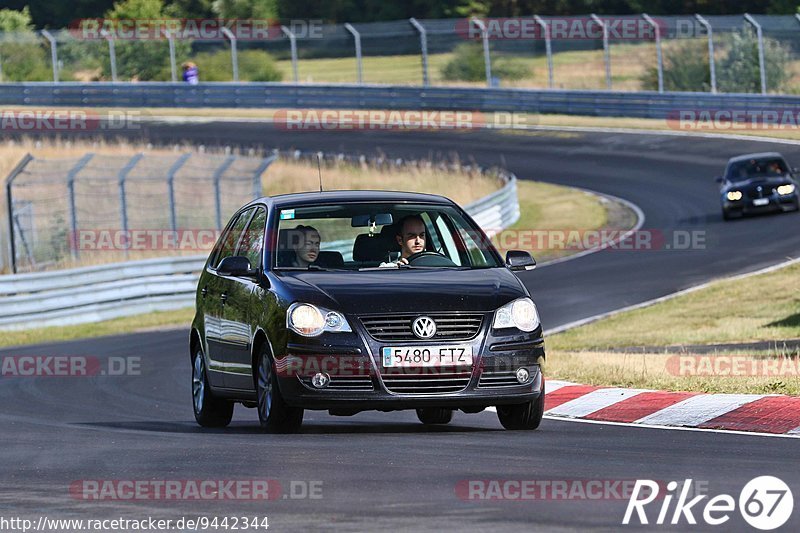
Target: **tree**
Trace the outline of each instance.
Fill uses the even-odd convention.
[[[213,10],[219,17],[227,19],[277,19],[278,15],[277,0],[214,0],[213,5]]]
[[[2,72],[4,81],[43,81],[52,80],[52,73],[47,54],[42,44],[33,31],[33,26],[29,10],[26,6],[23,10],[0,9],[0,30],[3,34],[0,43],[0,57],[2,61]]]
[[[688,41],[678,43],[674,49],[665,48],[664,53],[663,70],[664,90],[669,91],[710,91],[710,74],[707,50],[707,43],[703,41]],[[646,90],[658,90],[658,76],[657,67],[653,66],[647,70],[641,78],[642,88]]]
[[[169,67],[170,63],[168,44],[166,40],[146,40],[142,41],[126,40],[117,40],[116,45],[117,64],[120,77],[143,80],[168,80]],[[106,19],[121,20],[137,20],[144,24],[170,18],[165,12],[165,8],[162,0],[122,0],[117,3],[105,15]],[[177,59],[187,56],[190,49],[190,43],[176,38],[175,43]],[[104,56],[104,72],[110,72],[109,59]]]
[[[761,92],[760,72],[758,48],[758,41],[754,32],[750,31],[738,31],[731,34],[728,51],[724,58],[719,63],[717,69],[720,90],[726,92]],[[768,90],[780,91],[789,77],[789,52],[780,42],[773,39],[764,38],[764,55],[765,71],[768,83]]]

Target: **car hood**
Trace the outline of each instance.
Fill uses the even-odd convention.
[[[348,314],[454,311],[492,311],[512,300],[526,295],[527,291],[517,277],[506,268],[463,270],[438,269],[424,270],[387,269],[383,271],[313,272],[282,272],[278,277],[287,290],[287,297],[295,301],[303,301],[329,307]]]
[[[756,187],[760,185],[764,187],[768,187],[770,188],[793,182],[789,176],[777,176],[775,177],[755,177],[745,180],[735,182],[727,187],[731,190],[743,188],[747,189]]]

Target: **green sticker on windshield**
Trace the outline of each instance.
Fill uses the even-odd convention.
[[[291,209],[287,210],[282,210],[280,214],[280,219],[283,220],[290,220],[295,218],[295,209]]]

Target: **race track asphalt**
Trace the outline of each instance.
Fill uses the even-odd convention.
[[[667,430],[547,420],[537,432],[504,432],[493,413],[456,414],[452,423],[442,428],[423,427],[412,412],[360,414],[347,419],[310,411],[299,435],[260,435],[255,412],[237,405],[233,425],[226,430],[200,430],[191,412],[190,373],[186,331],[160,331],[0,350],[0,357],[31,355],[94,357],[104,369],[109,358],[139,358],[140,371],[117,376],[0,378],[1,516],[108,518],[119,517],[268,516],[272,531],[341,529],[367,531],[387,529],[500,531],[619,530],[627,502],[609,493],[604,498],[557,501],[493,501],[464,499],[461,487],[470,480],[535,480],[614,483],[647,478],[663,483],[692,479],[712,496],[724,493],[737,497],[745,483],[758,475],[781,477],[800,496],[799,440],[724,433]],[[800,214],[765,216],[725,224],[721,220],[713,178],[731,155],[773,149],[781,150],[794,165],[800,160],[800,146],[767,146],[757,142],[617,133],[287,132],[262,124],[164,124],[148,124],[134,134],[157,144],[188,140],[194,143],[360,153],[381,150],[391,157],[435,157],[456,152],[486,165],[499,163],[501,156],[517,177],[583,187],[625,198],[638,205],[646,216],[644,228],[670,237],[675,230],[704,232],[706,248],[692,250],[604,251],[532,271],[521,276],[537,301],[546,329],[650,299],[719,277],[747,272],[796,256],[800,250]],[[153,480],[274,479],[281,485],[276,501],[80,500],[73,489],[83,480]],[[747,524],[736,511],[723,527],[675,525],[672,530],[747,530]],[[293,498],[291,488],[321,482],[321,499]],[[796,510],[785,530],[799,530],[800,514]],[[662,499],[647,509],[652,523]]]

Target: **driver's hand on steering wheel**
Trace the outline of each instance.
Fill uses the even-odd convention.
[[[409,263],[409,261],[404,257],[400,257],[395,263],[398,265],[408,265]]]

